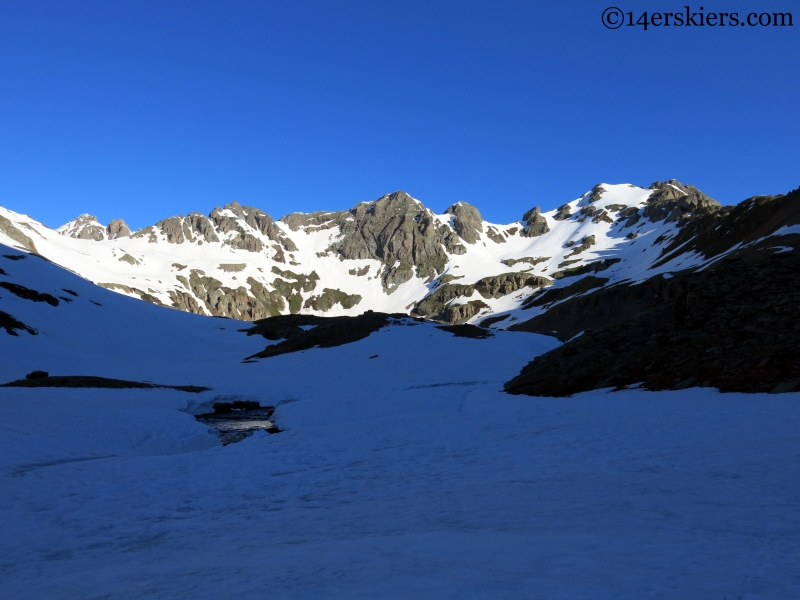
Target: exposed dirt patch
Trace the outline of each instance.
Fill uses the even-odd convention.
[[[165,388],[194,393],[198,393],[211,389],[199,386],[176,386],[147,383],[92,376],[47,376],[13,381],[0,385],[0,387],[46,387],[69,388],[98,388],[119,389],[140,388],[144,389],[159,388]]]

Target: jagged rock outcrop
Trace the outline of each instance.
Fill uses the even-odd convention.
[[[501,260],[501,263],[507,266],[511,267],[519,263],[527,263],[533,266],[540,263],[548,261],[552,257],[524,257],[517,259],[507,259]]]
[[[570,218],[571,214],[571,207],[567,204],[559,206],[553,218],[558,221],[562,221]]]
[[[331,309],[334,305],[339,304],[345,309],[349,309],[360,303],[362,297],[357,294],[347,294],[338,289],[324,288],[322,294],[317,296],[312,296],[305,301],[304,307],[322,312],[326,312]]]
[[[385,289],[389,293],[416,275],[430,282],[443,271],[448,259],[444,247],[455,245],[450,238],[452,231],[445,224],[437,229],[434,214],[401,190],[373,202],[359,204],[350,210],[347,217],[338,219],[341,236],[327,251],[340,255],[344,259],[377,259],[385,265],[381,278]]]
[[[644,216],[654,222],[665,220],[670,222],[691,217],[715,212],[721,208],[721,204],[703,193],[694,186],[681,184],[678,180],[673,179],[665,182],[655,182],[649,187],[654,191],[648,200],[643,212]]]
[[[465,322],[477,315],[485,308],[489,308],[487,304],[480,300],[473,300],[463,304],[454,304],[444,309],[439,316],[438,320],[445,323],[452,324],[460,324]]]
[[[593,203],[599,201],[604,193],[608,191],[600,184],[596,184],[589,193],[588,198],[588,203]]]
[[[479,292],[484,298],[499,298],[514,292],[525,287],[531,287],[535,288],[552,285],[553,281],[545,277],[533,275],[525,272],[512,272],[483,278],[474,285],[475,290]]]
[[[588,249],[592,246],[596,244],[596,239],[595,235],[586,236],[582,239],[580,245],[574,246],[569,254],[565,255],[565,259],[566,258],[579,254]]]
[[[420,302],[418,303],[413,312],[422,316],[429,317],[439,314],[445,307],[450,302],[460,297],[470,298],[473,294],[475,289],[474,285],[456,284],[444,284],[435,290]]]
[[[550,228],[545,217],[541,214],[540,207],[536,206],[524,214],[522,221],[524,228],[521,235],[524,237],[535,237],[540,236],[550,231]]]
[[[123,219],[115,219],[110,222],[106,228],[107,239],[112,240],[131,236],[131,231]]]
[[[299,231],[302,227],[307,231],[311,232],[324,229],[330,229],[339,226],[344,219],[350,214],[349,211],[330,212],[324,211],[309,213],[291,213],[284,216],[279,219],[283,222],[293,231]]]
[[[474,244],[480,239],[480,235],[483,231],[482,220],[482,216],[476,207],[464,202],[459,202],[446,209],[445,214],[449,214],[453,215],[453,228],[461,239],[470,244]]]
[[[81,239],[91,239],[96,241],[100,241],[106,239],[107,231],[97,220],[95,216],[87,214],[82,214],[72,221],[59,228],[59,232],[70,237]]]
[[[10,220],[0,215],[0,231],[19,244],[24,249],[35,254],[38,254],[33,240],[17,228],[13,224]]]

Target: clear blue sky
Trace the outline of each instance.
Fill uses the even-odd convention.
[[[790,0],[773,0],[768,10],[794,10],[795,28],[706,27],[605,30],[600,14],[612,0],[571,2],[367,1],[77,1],[39,2],[0,0],[0,204],[56,226],[85,211],[98,215],[102,223],[121,216],[137,229],[170,215],[205,211],[233,200],[262,208],[276,217],[292,211],[339,210],[402,188],[438,212],[459,199],[475,204],[489,221],[510,223],[535,204],[550,209],[583,193],[597,182],[648,184],[671,177],[696,185],[725,204],[754,195],[786,192],[800,185],[800,4]],[[682,11],[686,1],[613,0],[623,11]],[[763,0],[705,2],[693,6],[694,10],[766,11]]]

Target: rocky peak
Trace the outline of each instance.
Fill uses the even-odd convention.
[[[106,228],[98,222],[97,217],[89,214],[82,214],[55,230],[62,235],[78,239],[86,239],[98,241],[116,239],[130,236],[131,232],[128,226],[123,220],[119,219],[112,220]]]
[[[106,231],[108,239],[116,239],[131,236],[131,231],[123,219],[113,219],[106,228]]]
[[[403,191],[398,191],[371,202],[360,203],[336,219],[342,236],[327,250],[337,253],[344,259],[377,259],[385,265],[381,277],[385,288],[390,294],[400,285],[416,275],[430,281],[443,271],[448,259],[446,251],[461,254],[464,250],[453,231],[446,225],[437,226],[433,213]]]
[[[647,205],[644,210],[644,216],[654,222],[664,220],[668,222],[687,219],[702,214],[707,214],[715,212],[721,208],[721,204],[691,185],[685,185],[674,179],[663,182],[657,181],[648,188],[654,190],[647,201]]]
[[[57,229],[60,234],[70,237],[80,239],[89,239],[97,241],[106,239],[106,230],[97,220],[96,216],[86,214],[82,214]]]
[[[470,244],[474,244],[480,239],[480,235],[483,231],[482,221],[483,221],[481,214],[477,208],[465,202],[459,202],[447,208],[444,214],[450,214],[454,216],[453,223],[453,227],[458,235],[466,242]]]
[[[536,237],[544,234],[550,231],[546,218],[541,214],[540,207],[537,206],[523,214],[522,222],[524,226],[522,233],[523,237]]]

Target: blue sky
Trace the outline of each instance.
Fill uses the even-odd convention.
[[[402,188],[438,212],[459,199],[475,204],[491,222],[512,222],[535,204],[546,210],[577,197],[597,182],[646,184],[671,177],[696,185],[725,204],[754,195],[786,192],[800,185],[799,113],[800,9],[793,1],[776,0],[769,10],[796,10],[793,28],[603,28],[600,15],[609,2],[417,2],[147,1],[3,2],[0,16],[0,204],[56,226],[85,211],[105,222],[121,216],[137,229],[170,215],[209,210],[232,200],[259,207],[276,217],[292,211],[339,210]],[[614,0],[625,11],[681,11],[686,2]],[[764,1],[714,3],[708,0],[692,10],[767,11]]]

